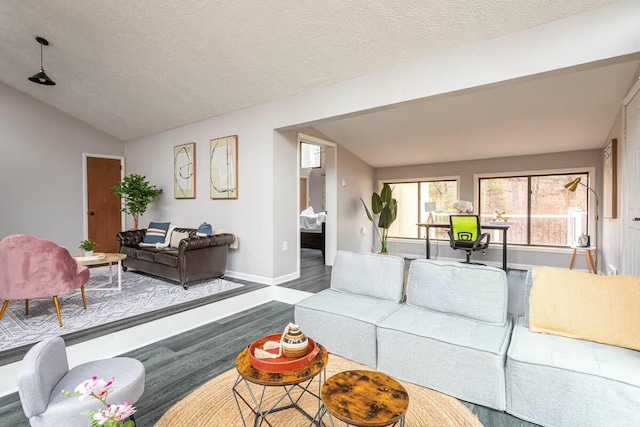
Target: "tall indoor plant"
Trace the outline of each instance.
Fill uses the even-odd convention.
[[[112,187],[116,195],[125,201],[122,211],[133,216],[134,224],[134,229],[138,229],[138,225],[139,215],[144,214],[151,201],[162,193],[162,190],[151,184],[147,181],[145,176],[134,174],[130,174],[124,178],[120,184]]]
[[[365,209],[368,219],[377,226],[375,229],[381,244],[381,253],[388,253],[387,247],[388,231],[391,225],[395,221],[397,214],[397,200],[392,197],[393,190],[389,185],[385,183],[380,194],[374,192],[372,195],[371,212],[367,207],[364,201],[360,199]],[[381,229],[381,232],[377,229]]]

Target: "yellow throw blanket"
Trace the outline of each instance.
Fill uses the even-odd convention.
[[[540,332],[608,344],[640,351],[640,277],[630,276],[603,276],[557,268],[541,267],[532,270],[533,285],[529,301],[529,322],[531,331]]]

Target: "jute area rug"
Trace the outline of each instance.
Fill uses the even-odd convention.
[[[209,381],[197,389],[166,412],[155,427],[227,427],[243,425],[232,391],[233,384],[237,377],[237,372],[234,368]],[[405,382],[401,382],[408,392],[410,401],[406,419],[406,427],[428,426],[432,427],[441,426],[445,427],[460,426],[478,427],[482,425],[474,414],[457,399],[430,389]],[[288,409],[268,415],[267,420],[274,426],[296,427],[309,426],[309,420],[295,409]],[[327,378],[336,373],[356,369],[372,369],[367,367],[331,354],[327,368]],[[299,403],[308,413],[315,415],[319,403],[313,397],[306,394]],[[282,388],[268,387],[265,393],[265,403],[272,403],[283,394]],[[248,425],[253,426],[253,414],[240,402]],[[317,393],[318,387],[316,378],[309,389]],[[255,396],[260,397],[261,387],[252,387]],[[244,386],[239,390],[250,401],[249,394]],[[334,426],[346,425],[334,418]],[[328,415],[323,418],[325,425],[330,425]]]

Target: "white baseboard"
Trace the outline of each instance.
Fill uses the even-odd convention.
[[[288,282],[296,279],[300,277],[300,273],[298,272],[288,274],[273,278],[271,278],[264,276],[253,275],[245,273],[227,270],[225,273],[225,276],[242,280],[273,286]]]
[[[70,368],[89,361],[114,357],[198,327],[246,310],[273,300],[273,290],[269,288],[264,288],[222,300],[116,332],[66,347]],[[17,391],[17,379],[22,361],[0,366],[0,397],[13,393]]]
[[[285,303],[290,304],[295,304],[308,297],[314,295],[313,293],[292,289],[286,288],[279,286],[273,288],[274,300]]]

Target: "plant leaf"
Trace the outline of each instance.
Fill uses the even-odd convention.
[[[374,220],[365,203],[361,197],[360,199],[363,205],[367,216],[369,220],[369,221],[373,222]]]
[[[385,183],[381,192],[380,196],[383,203],[386,204],[390,203],[392,195],[392,190],[389,184]]]
[[[383,208],[383,204],[381,198],[377,193],[373,193],[372,196],[372,210],[374,215],[380,214]]]
[[[382,209],[379,219],[378,224],[379,227],[384,229],[388,229],[392,223],[393,222],[391,209],[390,209],[388,205]]]

